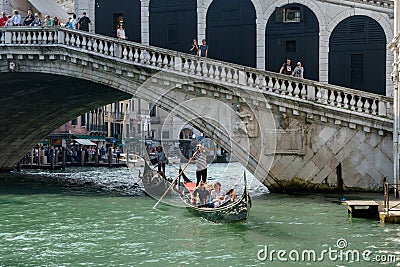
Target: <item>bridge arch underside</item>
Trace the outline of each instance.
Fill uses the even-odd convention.
[[[10,72],[1,74],[0,87],[0,99],[1,103],[0,108],[0,131],[1,135],[0,146],[0,171],[10,170],[22,157],[29,150],[43,138],[56,128],[76,117],[92,109],[120,100],[127,99],[130,95],[107,86],[73,77],[62,76],[53,74],[35,73],[14,73]]]

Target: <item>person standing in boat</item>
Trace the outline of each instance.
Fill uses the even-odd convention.
[[[196,180],[197,178],[196,186],[200,185],[200,181],[204,182],[205,184],[207,181],[207,161],[206,163],[207,154],[209,153],[209,149],[206,147],[200,144],[199,143],[196,147],[196,153],[194,157],[194,161],[196,162]]]
[[[159,146],[156,152],[156,156],[158,164],[158,169],[159,173],[161,170],[165,176],[165,170],[167,161],[167,157],[164,152],[162,146]]]

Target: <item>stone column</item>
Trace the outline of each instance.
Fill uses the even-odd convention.
[[[206,3],[205,5],[204,1],[198,1],[197,7],[197,11],[198,17],[197,15],[198,33],[198,38],[199,44],[201,44],[201,40],[204,39],[206,39],[206,23],[207,7],[205,7]]]
[[[256,67],[259,69],[265,69],[265,39],[266,23],[264,19],[257,18],[256,21]]]
[[[141,43],[145,45],[149,45],[149,0],[142,0],[141,3]]]

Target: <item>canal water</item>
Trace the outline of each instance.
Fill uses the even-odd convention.
[[[400,229],[398,225],[381,225],[375,220],[348,218],[346,206],[339,203],[337,195],[283,195],[271,194],[248,174],[253,204],[248,221],[230,224],[215,224],[193,216],[183,208],[162,203],[154,210],[155,200],[145,195],[139,187],[134,187],[139,169],[69,168],[64,171],[26,171],[22,173],[0,174],[0,266],[260,266],[400,266]],[[224,188],[235,187],[240,191],[243,169],[238,163],[230,164],[214,164],[210,166],[209,175],[212,181],[221,181]],[[369,198],[365,195],[343,195],[344,198]],[[173,174],[177,171],[169,165],[167,172]],[[194,166],[189,166],[188,174],[193,175]]]

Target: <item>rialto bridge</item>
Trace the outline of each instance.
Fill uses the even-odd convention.
[[[298,183],[316,190],[324,185],[333,186],[343,181],[344,186],[369,190],[377,190],[385,179],[393,182],[393,162],[392,119],[393,98],[293,77],[210,59],[199,58],[187,54],[120,40],[95,34],[59,28],[21,28],[4,28],[0,41],[1,102],[0,123],[0,169],[4,171],[12,168],[31,147],[57,127],[90,109],[134,96],[146,100],[192,124],[233,154],[247,169],[272,190],[288,190]]]

